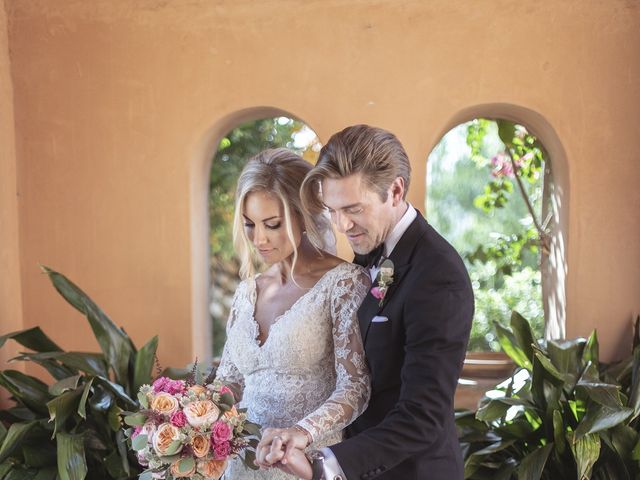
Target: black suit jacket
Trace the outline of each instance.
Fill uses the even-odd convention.
[[[347,439],[330,447],[349,480],[366,480],[375,478],[387,480],[455,480],[463,478],[462,458],[454,422],[453,399],[466,351],[472,321],[474,299],[468,274],[459,254],[426,221],[418,211],[418,215],[403,235],[390,256],[394,264],[394,278],[382,305],[369,293],[358,311],[359,323],[372,378],[372,395],[367,409],[347,430]],[[389,318],[386,322],[370,322],[375,315]]]

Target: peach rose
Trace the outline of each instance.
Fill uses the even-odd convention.
[[[199,460],[197,464],[197,471],[208,479],[211,478],[215,480],[219,480],[225,470],[226,466],[226,460]]]
[[[170,472],[174,478],[191,477],[196,471],[196,466],[195,462],[190,470],[182,473],[179,471],[180,463],[185,461],[187,459],[186,457],[178,460],[172,464],[170,468]]]
[[[151,404],[151,409],[159,413],[166,415],[170,415],[177,411],[179,407],[178,400],[171,395],[167,393],[158,393],[154,398]]]
[[[218,419],[220,412],[217,406],[211,400],[203,400],[189,403],[183,410],[187,418],[188,423],[195,428],[200,427],[206,424],[211,424]]]
[[[232,407],[232,408],[224,413],[224,416],[229,419],[240,416],[235,406]]]
[[[204,393],[208,392],[206,388],[200,385],[194,385],[188,388],[188,393],[192,393],[198,396],[203,393]]]
[[[209,438],[201,434],[197,434],[191,439],[191,444],[195,457],[200,458],[204,457],[208,454],[210,447],[210,442]]]
[[[157,429],[153,437],[153,447],[157,454],[161,456],[172,455],[178,452],[182,449],[182,445],[172,446],[173,442],[179,441],[180,435],[179,429],[169,423],[163,423]]]

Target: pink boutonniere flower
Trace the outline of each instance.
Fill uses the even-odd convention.
[[[375,298],[379,300],[379,306],[382,306],[389,287],[393,282],[394,264],[390,259],[385,259],[381,264],[379,273],[377,278],[376,285],[372,288],[370,292]]]

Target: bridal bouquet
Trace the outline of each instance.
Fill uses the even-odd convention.
[[[253,463],[260,426],[247,420],[245,411],[234,408],[235,399],[232,392],[228,387],[217,381],[210,383],[206,380],[200,384],[187,380],[173,380],[166,377],[159,377],[150,385],[142,385],[137,396],[141,406],[139,412],[125,412],[124,422],[132,428],[127,429],[126,433],[141,465],[148,468],[140,476],[140,480],[187,478],[195,480],[219,479],[224,472],[228,459],[243,452],[244,462],[251,468],[256,468]]]

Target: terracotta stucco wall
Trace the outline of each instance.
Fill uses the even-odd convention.
[[[218,137],[237,120],[252,115],[251,108],[276,107],[302,118],[326,141],[331,133],[349,124],[365,122],[393,130],[406,146],[415,167],[410,199],[423,209],[425,158],[459,112],[480,104],[502,103],[525,107],[540,114],[559,137],[567,158],[560,159],[571,201],[568,222],[567,335],[576,336],[598,327],[605,359],[621,355],[629,340],[631,313],[640,311],[640,191],[640,164],[634,147],[640,118],[640,4],[632,1],[407,1],[152,1],[7,0],[15,98],[16,142],[20,193],[20,252],[25,325],[40,325],[68,349],[93,349],[88,327],[61,301],[38,270],[38,261],[63,271],[83,287],[139,343],[157,333],[161,338],[160,356],[163,364],[182,365],[204,349],[204,329],[192,327],[206,320],[206,174]]]
[[[14,120],[13,109],[13,91],[10,71],[7,20],[4,3],[0,1],[0,194],[0,273],[0,332],[5,333],[22,329],[22,315],[19,260],[18,209]],[[0,367],[6,369],[6,361],[16,355],[18,348],[10,343],[0,350]],[[0,389],[0,404],[5,400],[6,391]],[[21,365],[17,364],[11,368],[22,369]]]

